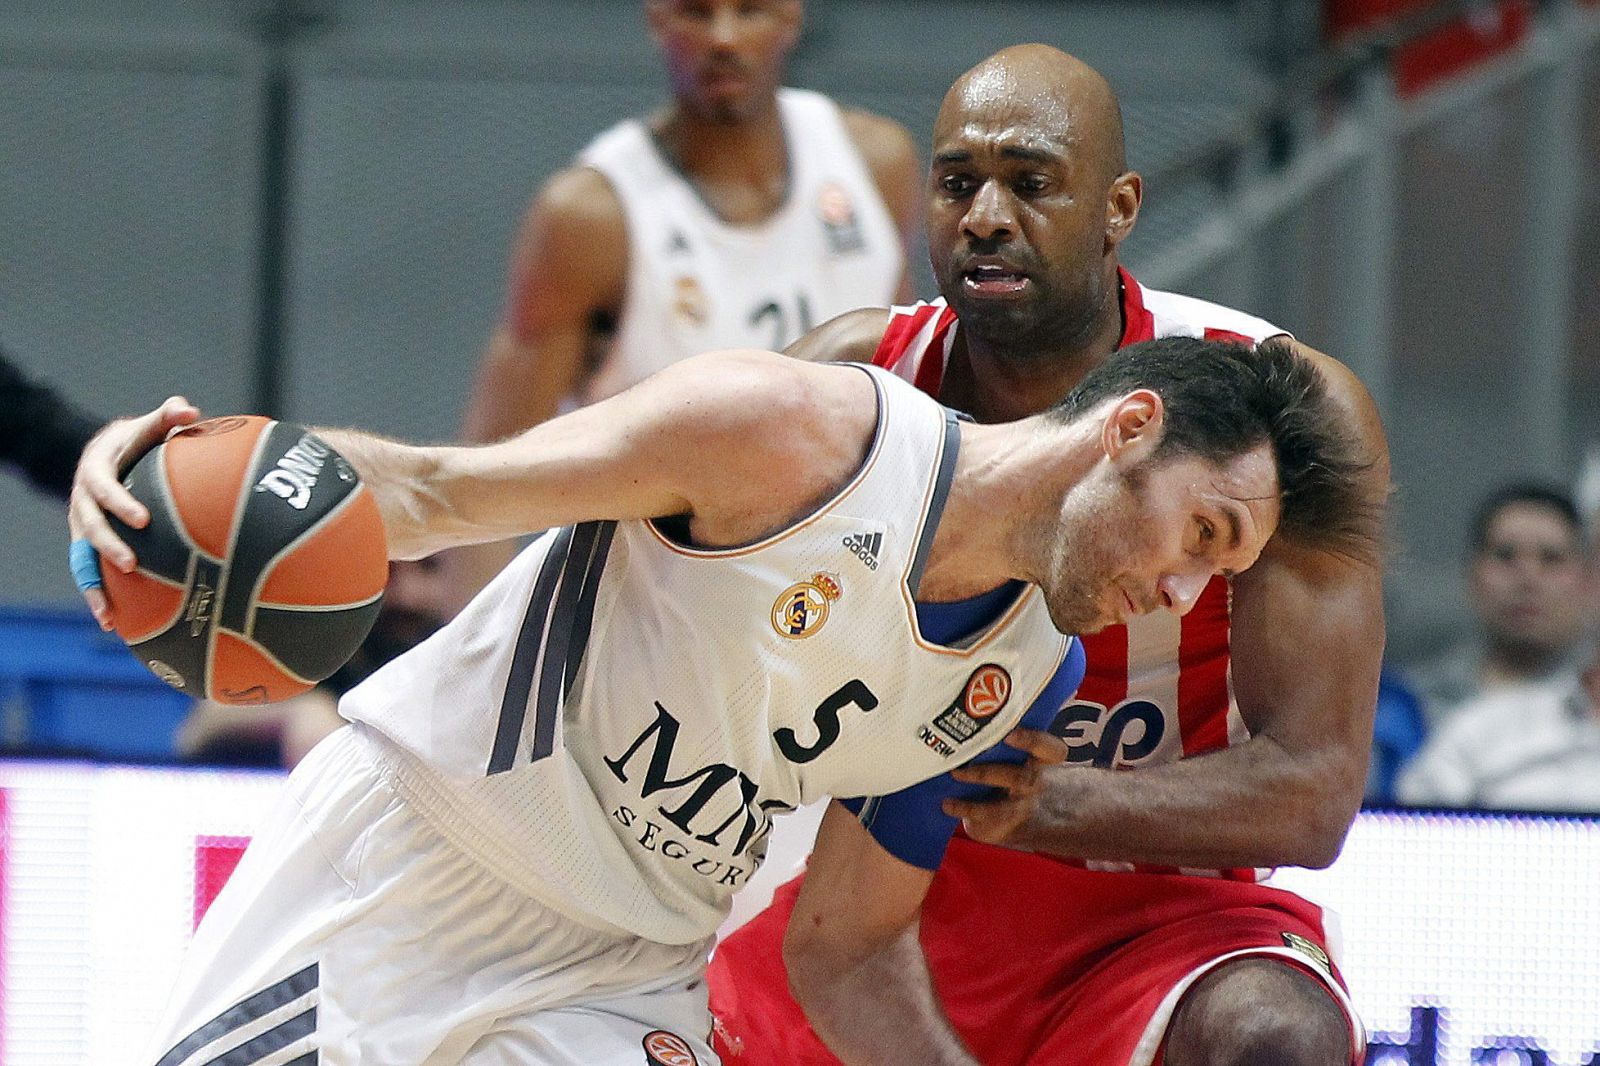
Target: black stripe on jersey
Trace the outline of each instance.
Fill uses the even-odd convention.
[[[929,503],[921,535],[915,550],[907,584],[913,599],[917,596],[929,552],[953,481],[960,444],[960,433],[958,417],[955,412],[947,410],[943,444],[932,497]]]
[[[502,702],[495,740],[489,761],[486,776],[505,772],[514,766],[526,716],[527,704],[545,640],[550,605],[555,593],[558,578],[566,565],[575,529],[568,526],[557,531],[541,565],[532,596],[520,630]]]
[[[593,604],[584,612],[582,605],[586,595],[592,600],[594,591],[587,579],[595,570],[596,553],[603,535],[614,531],[614,523],[588,522],[575,527],[572,544],[559,586],[538,671],[533,744],[531,761],[537,762],[553,752],[555,727],[567,687],[562,683],[573,666],[570,656],[577,621],[583,613],[592,624]],[[609,550],[610,536],[605,535],[605,545]],[[580,643],[587,644],[587,631]],[[594,572],[596,586],[599,575]]]
[[[588,569],[573,625],[573,638],[568,650],[564,673],[563,697],[569,695],[579,666],[585,653],[592,626],[600,579],[616,529],[616,521],[601,522],[598,537]]]
[[[177,1066],[203,1047],[317,988],[319,971],[318,964],[314,963],[227,1009],[180,1041],[157,1062],[155,1066]],[[288,1026],[306,1026],[304,1020],[309,1014],[309,1026],[292,1038],[297,1039],[315,1030],[315,1007],[269,1031],[268,1035]],[[228,1056],[212,1061],[234,1063],[253,1061],[232,1058]],[[287,1039],[279,1048],[293,1041]]]

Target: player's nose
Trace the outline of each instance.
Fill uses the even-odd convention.
[[[973,196],[963,221],[963,230],[972,240],[987,241],[1012,235],[1016,227],[1014,214],[1011,209],[1009,197],[997,181],[991,180],[984,182]]]
[[[1166,609],[1179,616],[1186,615],[1195,605],[1212,575],[1210,571],[1191,570],[1186,572],[1166,574],[1158,583],[1161,605]]]
[[[730,48],[736,43],[739,35],[738,18],[737,12],[730,6],[723,6],[716,9],[711,18],[709,28],[711,41],[714,45],[724,48]]]

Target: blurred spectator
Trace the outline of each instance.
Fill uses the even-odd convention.
[[[1426,736],[1426,725],[1419,700],[1409,689],[1386,670],[1380,680],[1371,758],[1369,762],[1367,784],[1362,798],[1366,804],[1390,804],[1396,802],[1396,785],[1400,771],[1422,746]]]
[[[1587,547],[1580,517],[1570,497],[1557,490],[1534,484],[1511,484],[1491,494],[1480,507],[1472,527],[1468,576],[1469,594],[1479,634],[1407,674],[1403,680],[1419,698],[1428,729],[1436,729],[1461,705],[1482,695],[1510,690],[1537,689],[1576,669],[1584,648],[1583,633],[1593,614],[1587,587]]]
[[[49,387],[30,379],[13,361],[4,349],[0,347],[0,462],[16,465],[37,489],[64,499],[68,496],[78,457],[84,445],[100,426],[101,421],[71,404]]]
[[[293,767],[322,739],[345,723],[337,711],[338,698],[396,656],[427,639],[444,621],[449,607],[450,590],[438,557],[392,564],[383,604],[373,628],[352,659],[322,684],[297,698],[260,706],[230,706],[199,700],[178,731],[177,752],[186,761],[215,764]]]
[[[1438,731],[1399,778],[1398,798],[1410,804],[1501,809],[1600,812],[1600,652],[1598,648],[1584,671],[1536,688],[1506,689],[1486,694],[1462,706]]]

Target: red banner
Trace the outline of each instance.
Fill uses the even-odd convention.
[[[1517,47],[1529,33],[1532,17],[1532,0],[1495,0],[1400,48],[1394,57],[1394,75],[1400,96],[1414,96],[1429,87]],[[1434,0],[1328,0],[1326,17],[1327,39],[1336,43],[1340,38],[1355,32],[1374,29],[1428,9]]]

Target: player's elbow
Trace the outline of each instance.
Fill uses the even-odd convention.
[[[857,936],[838,928],[829,928],[824,921],[797,911],[791,918],[783,940],[782,953],[790,990],[796,1001],[814,1020],[831,1016],[847,1006],[838,999],[844,990],[874,970],[883,953],[883,946],[864,930]]]
[[[1299,844],[1298,855],[1294,864],[1312,869],[1323,869],[1332,865],[1341,853],[1349,828],[1349,821],[1337,824],[1330,820],[1324,819],[1322,824],[1309,827]]]
[[[830,972],[837,972],[840,961],[829,948],[824,938],[818,935],[802,917],[791,918],[782,943],[782,955],[791,993],[801,1005],[809,1010],[817,1004]]]
[[[1338,857],[1360,805],[1361,783],[1357,782],[1353,787],[1342,780],[1331,780],[1325,777],[1310,789],[1306,801],[1300,805],[1300,816],[1296,821],[1298,828],[1292,847],[1290,864],[1315,869],[1330,867]]]

